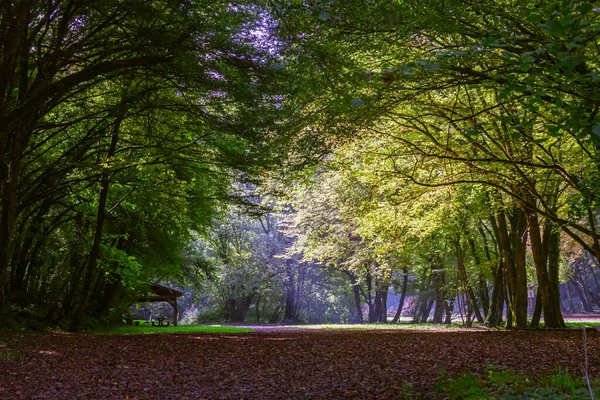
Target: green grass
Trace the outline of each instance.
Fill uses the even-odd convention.
[[[20,352],[15,350],[3,350],[5,351],[0,351],[0,360],[8,360],[17,361],[21,360],[22,356]]]
[[[480,399],[487,398],[488,394],[485,387],[481,383],[479,378],[473,375],[465,375],[454,379],[442,378],[443,382],[443,386],[436,391],[441,394],[448,395],[449,398],[453,400],[460,399]],[[442,383],[438,384],[442,386]]]
[[[112,327],[96,332],[104,334],[144,334],[167,333],[241,333],[252,332],[253,328],[242,328],[233,326],[215,325],[192,325],[161,327],[152,327],[140,320],[140,326],[124,326]],[[311,330],[317,329],[334,330],[409,330],[432,331],[444,331],[463,330],[464,328],[457,324],[414,324],[410,323],[408,318],[406,321],[399,324],[315,324],[282,326],[286,327]],[[577,328],[583,326],[600,326],[600,322],[568,322],[567,327]],[[477,325],[470,329],[490,329]]]
[[[565,323],[567,327],[576,328],[580,328],[584,326],[589,327],[600,327],[600,321],[597,320],[591,321],[592,320],[585,322],[565,322]]]
[[[212,325],[186,325],[163,327],[159,327],[139,324],[141,326],[123,326],[111,327],[105,330],[96,332],[102,334],[147,334],[170,333],[246,333],[254,331],[250,328],[241,328],[232,326]]]
[[[468,374],[450,378],[443,372],[436,385],[434,391],[436,397],[452,399],[548,399],[589,399],[590,395],[585,381],[578,377],[571,377],[568,372],[559,372],[550,376],[534,379],[502,369],[496,366],[488,366],[487,377],[482,377],[472,374]],[[600,381],[594,381],[591,386],[595,396],[600,395]]]
[[[292,325],[288,327],[307,329],[343,330],[418,330],[425,331],[429,330],[434,331],[444,330],[445,331],[466,329],[454,324],[450,325],[446,324],[433,324],[429,323],[425,324],[418,324],[402,323],[400,324],[331,324],[297,325]],[[479,328],[478,326],[471,329]]]

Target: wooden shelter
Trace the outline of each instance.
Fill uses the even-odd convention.
[[[183,293],[179,291],[162,285],[156,284],[152,284],[150,288],[151,295],[146,296],[139,299],[138,302],[166,302],[170,304],[173,308],[174,312],[174,316],[173,325],[177,326],[178,315],[178,311],[177,298],[183,295]]]

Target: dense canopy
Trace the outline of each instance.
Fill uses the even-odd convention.
[[[262,322],[387,322],[409,317],[414,321],[517,327],[565,327],[563,314],[600,309],[599,278],[600,133],[599,10],[587,1],[482,0],[312,1],[154,1],[0,0],[0,312],[75,331],[102,319],[119,322],[150,285],[160,282],[185,292],[182,318]]]

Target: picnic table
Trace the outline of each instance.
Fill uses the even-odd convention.
[[[156,317],[152,322],[152,326],[164,327],[168,327],[170,325],[170,321],[165,321],[166,318],[161,316],[160,317]]]

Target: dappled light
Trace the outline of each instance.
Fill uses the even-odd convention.
[[[0,399],[53,398],[376,398],[592,398],[600,383],[600,8],[585,0],[379,0],[375,1],[235,0],[85,0],[0,0]]]
[[[40,350],[39,352],[40,354],[49,355],[57,355],[59,354],[55,351],[49,350]]]

